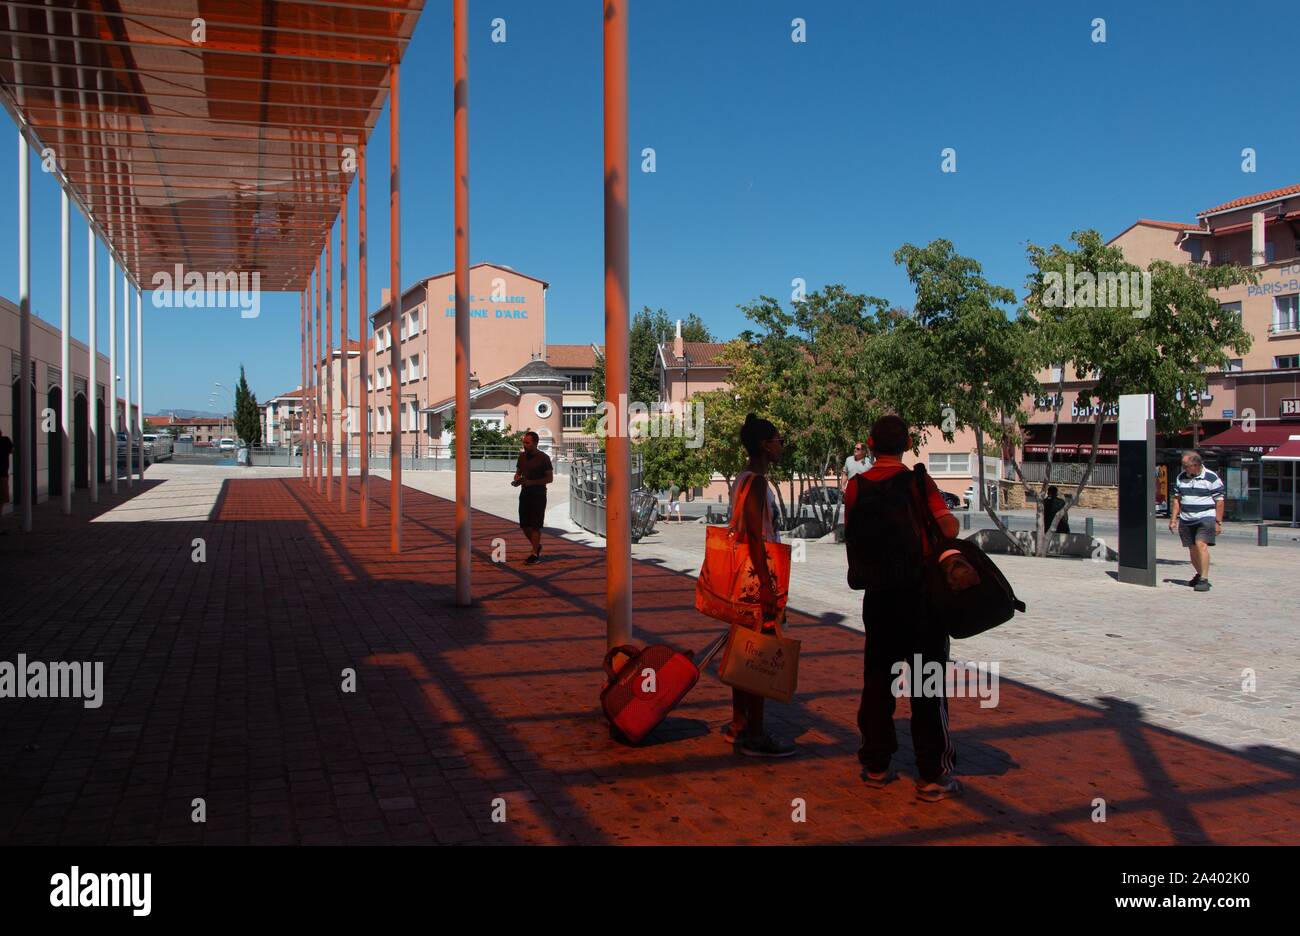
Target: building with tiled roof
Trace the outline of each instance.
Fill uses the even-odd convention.
[[[597,358],[605,353],[603,345],[591,343],[577,344],[558,344],[548,343],[546,347],[546,362],[565,376],[566,382],[562,397],[561,441],[567,445],[591,445],[595,438],[584,430],[585,425],[596,412],[596,402],[591,391],[591,382]]]
[[[264,444],[270,446],[296,444],[301,440],[303,401],[308,395],[302,387],[281,393],[262,404],[262,432]],[[360,345],[355,342],[349,342],[356,345],[356,352],[360,353]]]
[[[660,388],[660,400],[681,403],[689,399],[692,395],[728,385],[731,365],[721,360],[722,351],[727,347],[726,343],[714,342],[687,342],[682,338],[680,319],[676,325],[676,334],[673,340],[659,344],[656,365]]]
[[[1284,201],[1294,196],[1300,196],[1300,184],[1294,184],[1266,192],[1236,198],[1229,201],[1204,210],[1197,213],[1198,217],[1203,218],[1238,209],[1262,205]]]

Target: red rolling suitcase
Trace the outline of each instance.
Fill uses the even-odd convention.
[[[663,644],[650,645],[640,649],[627,645],[612,648],[603,660],[607,681],[601,693],[602,708],[611,725],[632,744],[638,744],[674,709],[697,682],[701,671],[722,646],[728,636],[725,632],[711,644],[697,665],[690,651],[683,653]],[[615,672],[613,659],[620,654],[628,656],[626,662]]]

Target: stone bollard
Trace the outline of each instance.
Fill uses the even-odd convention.
[[[1268,546],[1268,526],[1262,523],[1257,525],[1257,545],[1263,547]]]
[[[1094,535],[1094,518],[1090,516],[1085,519],[1085,534],[1091,539]]]
[[[962,513],[962,528],[965,530],[971,530],[971,516],[969,511],[967,511]]]

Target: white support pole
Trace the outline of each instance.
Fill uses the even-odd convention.
[[[117,399],[117,376],[116,299],[116,262],[111,250],[108,254],[108,291],[109,357],[109,372],[107,384],[107,404],[110,430],[108,444],[107,464],[111,490],[114,495],[118,492],[117,441],[119,426],[116,403]]]
[[[28,145],[20,130],[18,134],[18,196],[20,337],[19,412],[16,423],[20,428],[18,449],[13,472],[21,493],[18,510],[21,516],[21,530],[31,533],[33,522],[35,465],[34,422],[32,415],[33,400],[31,347],[30,242],[30,173]]]
[[[61,336],[61,409],[59,423],[61,442],[58,456],[61,460],[61,492],[63,512],[70,515],[72,511],[72,438],[70,430],[70,413],[72,401],[72,368],[70,342],[71,304],[71,262],[70,201],[66,189],[61,189]]]
[[[130,316],[130,279],[124,267],[122,296],[124,360],[122,378],[124,404],[125,440],[125,478],[128,489],[133,486],[133,443],[134,439],[131,403],[131,339]]]
[[[138,419],[138,425],[141,435],[140,455],[137,466],[139,479],[143,484],[144,476],[144,446],[143,439],[144,419],[143,396],[143,353],[142,330],[142,293],[137,284],[136,291],[136,403],[139,408]]]
[[[99,455],[102,446],[101,429],[98,416],[97,363],[97,297],[96,268],[97,240],[94,229],[88,225],[88,269],[88,341],[87,418],[89,427],[87,444],[88,472],[88,481],[91,503],[98,503]]]

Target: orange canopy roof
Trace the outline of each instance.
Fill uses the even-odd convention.
[[[364,145],[388,96],[389,65],[401,58],[423,6],[421,0],[20,0],[5,3],[7,17],[0,21],[0,98],[39,152],[50,149],[68,190],[141,288],[150,288],[155,271],[213,273],[259,273],[263,291],[304,289],[354,173],[346,151]]]

